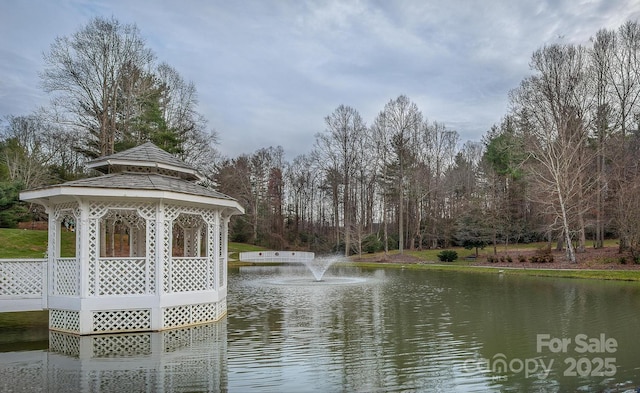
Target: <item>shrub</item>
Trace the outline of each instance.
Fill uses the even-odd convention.
[[[498,261],[497,257],[493,255],[489,255],[488,257],[487,255],[487,261],[490,263],[494,263]]]
[[[536,250],[535,255],[531,256],[529,260],[530,260],[531,263],[540,263],[553,262],[554,259],[552,254],[551,249],[548,245],[543,247]]]
[[[437,255],[440,261],[445,262],[450,262],[455,261],[458,257],[457,252],[453,250],[443,250]]]
[[[522,255],[518,255],[518,261],[522,263],[526,262],[527,260],[526,256]]]
[[[384,249],[384,244],[382,240],[375,234],[369,234],[363,241],[363,249],[368,253],[373,253],[381,251]]]
[[[507,255],[506,258],[505,258],[508,263],[512,263],[513,261],[512,257],[509,255]]]

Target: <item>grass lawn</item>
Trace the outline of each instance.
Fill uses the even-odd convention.
[[[249,244],[233,242],[229,242],[228,246],[229,258],[231,260],[239,260],[239,252],[261,251],[265,251],[269,249],[266,248]]]
[[[0,258],[43,258],[47,250],[47,231],[26,230],[16,229],[0,229]]]
[[[10,229],[2,228],[0,231],[0,259],[19,258],[43,258],[47,250],[48,232],[40,230]],[[67,257],[75,255],[75,232],[61,231],[61,257]]]

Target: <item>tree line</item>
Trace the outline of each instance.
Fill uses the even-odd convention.
[[[273,147],[222,161],[215,176],[220,190],[236,197],[248,208],[246,216],[235,219],[232,235],[238,240],[271,246],[340,251],[349,254],[394,249],[420,249],[461,245],[469,247],[499,246],[515,242],[547,241],[566,251],[567,260],[576,263],[576,254],[590,247],[602,248],[605,237],[619,237],[620,248],[638,259],[640,247],[640,160],[640,61],[640,24],[631,20],[615,30],[599,30],[587,45],[563,44],[546,45],[531,54],[531,74],[509,93],[510,111],[478,141],[461,143],[459,133],[436,121],[429,121],[415,103],[403,95],[389,101],[368,126],[355,108],[342,104],[325,118],[325,131],[316,134],[312,151],[285,163],[281,149]]]
[[[286,161],[282,147],[267,147],[232,158],[219,156],[214,146],[216,133],[207,129],[206,120],[196,110],[197,90],[166,63],[157,63],[134,25],[121,25],[117,20],[96,18],[74,35],[56,39],[45,57],[46,68],[41,74],[42,86],[52,97],[51,105],[28,116],[5,117],[2,129],[0,176],[0,226],[10,226],[39,212],[16,202],[18,190],[91,175],[83,167],[87,160],[151,141],[201,170],[216,189],[237,199],[246,208],[246,215],[232,218],[230,239],[281,249],[303,249],[351,254],[379,251],[436,248],[460,245],[472,248],[491,246],[495,253],[502,244],[545,240],[565,250],[569,262],[589,246],[602,248],[605,237],[619,237],[621,251],[629,251],[637,259],[640,248],[640,131],[640,60],[640,25],[632,20],[613,30],[599,30],[587,45],[561,44],[545,45],[533,53],[530,64],[531,74],[509,93],[510,111],[478,141],[461,142],[459,133],[432,119],[404,94],[390,100],[368,124],[352,106],[340,105],[324,118],[324,130],[315,135],[311,151]]]

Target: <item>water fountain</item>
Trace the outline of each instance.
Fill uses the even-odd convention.
[[[249,262],[256,264],[269,263],[281,263],[289,265],[305,266],[308,271],[313,275],[313,282],[317,285],[323,284],[323,285],[346,284],[358,283],[366,281],[359,277],[332,277],[329,279],[323,277],[331,266],[342,260],[342,256],[336,254],[316,257],[313,252],[295,251],[252,251],[250,252],[240,252],[239,257],[240,261]],[[269,283],[279,285],[308,285],[310,279],[297,275],[291,276],[292,271],[287,273],[285,277],[274,280],[269,280]]]
[[[340,259],[340,256],[325,256],[311,259],[303,260],[304,264],[307,268],[313,275],[316,282],[323,281],[323,277],[325,272],[336,262]]]

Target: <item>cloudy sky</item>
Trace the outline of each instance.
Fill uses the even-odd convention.
[[[342,104],[352,106],[369,125],[388,101],[404,94],[416,103],[426,118],[444,123],[461,134],[462,140],[477,140],[508,111],[508,92],[530,73],[528,63],[533,51],[549,43],[585,43],[601,28],[616,28],[626,21],[640,19],[640,0],[425,0],[335,1],[267,0],[245,1],[187,0],[0,0],[0,116],[28,114],[40,106],[47,105],[49,99],[39,86],[39,74],[44,68],[42,57],[57,36],[68,36],[82,28],[95,16],[114,17],[124,24],[135,24],[158,59],[174,67],[185,80],[193,82],[198,90],[199,110],[219,134],[221,153],[232,157],[264,147],[282,145],[288,159],[311,150],[315,134],[325,129],[324,118]]]

